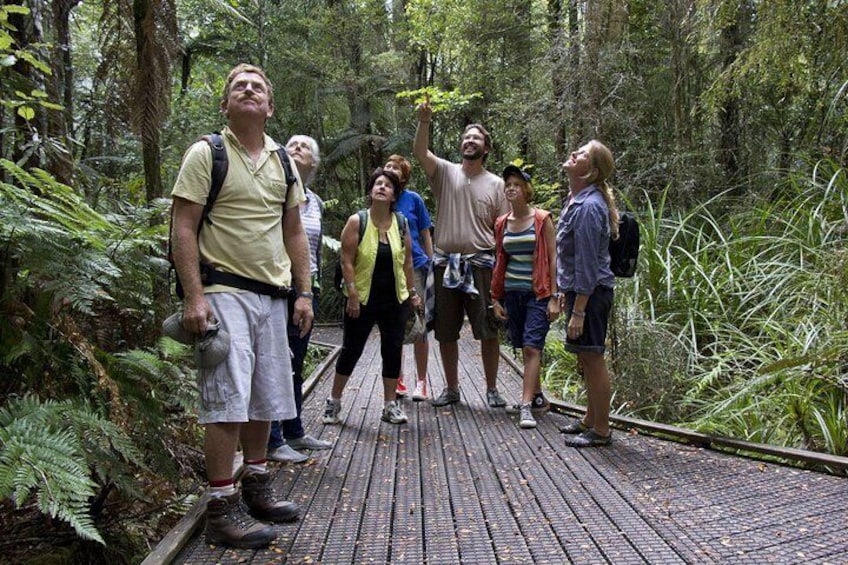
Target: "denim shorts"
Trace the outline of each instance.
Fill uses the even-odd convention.
[[[608,323],[614,298],[614,289],[605,287],[597,286],[588,301],[585,310],[584,326],[583,333],[578,338],[573,340],[567,337],[565,346],[566,350],[574,353],[589,352],[604,353],[608,328]],[[566,315],[566,324],[571,314],[575,298],[575,292],[567,292],[566,297],[566,307],[564,311]]]
[[[504,306],[507,312],[507,337],[510,344],[517,349],[527,346],[540,350],[544,348],[545,340],[550,327],[550,322],[548,316],[548,305],[551,297],[537,299],[532,291],[507,291],[505,295]]]

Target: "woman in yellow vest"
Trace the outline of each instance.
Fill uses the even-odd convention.
[[[351,215],[342,231],[341,240],[341,262],[344,292],[346,296],[343,345],[337,362],[331,397],[327,399],[323,420],[324,424],[340,424],[341,397],[346,384],[362,353],[371,330],[376,322],[380,330],[384,400],[382,420],[394,424],[407,423],[407,418],[395,393],[400,367],[405,324],[411,309],[419,309],[421,302],[413,285],[410,232],[398,222],[404,221],[402,215],[394,213],[396,203],[403,189],[400,180],[394,173],[377,168],[371,176],[367,186],[368,208],[365,212],[365,228],[360,232],[360,213]]]

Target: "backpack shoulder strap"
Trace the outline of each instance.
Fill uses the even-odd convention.
[[[402,245],[405,245],[405,240],[407,228],[408,223],[405,216],[399,211],[395,211],[394,213],[397,219],[398,223],[400,236]]]
[[[276,151],[279,159],[283,167],[287,186],[289,188],[296,183],[297,180],[292,169],[291,159],[284,146],[279,146]]]
[[[210,212],[220,192],[227,174],[228,168],[228,159],[225,146],[220,132],[215,132],[201,137],[210,145],[212,156],[211,183],[206,204],[203,211],[202,220],[199,225],[198,230],[202,227],[203,223],[212,223],[209,217]]]
[[[357,212],[359,219],[359,242],[362,241],[367,224],[368,220],[368,214],[366,210],[360,210]]]

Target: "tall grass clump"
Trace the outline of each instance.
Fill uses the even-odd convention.
[[[722,194],[687,211],[669,211],[664,197],[640,210],[642,245],[638,275],[631,281],[617,281],[616,303],[610,334],[610,358],[616,398],[612,409],[627,414],[685,426],[721,435],[848,456],[846,405],[848,398],[848,261],[845,244],[848,233],[848,181],[843,170],[831,163],[820,163],[807,175],[790,178],[778,201],[758,200],[739,210]]]

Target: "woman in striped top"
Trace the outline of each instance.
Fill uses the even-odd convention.
[[[507,408],[507,412],[520,414],[519,426],[523,428],[533,428],[537,425],[532,412],[547,410],[548,402],[541,391],[540,372],[541,354],[551,322],[559,315],[560,308],[559,299],[551,301],[551,297],[559,297],[556,280],[556,265],[555,232],[550,212],[529,206],[534,196],[529,174],[511,164],[503,172],[505,196],[511,206],[511,212],[498,218],[495,224],[496,248],[496,261],[492,281],[493,312],[496,318],[507,321],[508,338],[513,347],[522,348],[524,360],[523,390],[521,403]]]
[[[322,450],[331,448],[333,443],[315,437],[305,432],[302,421],[302,401],[303,367],[312,331],[301,337],[298,328],[293,324],[290,312],[288,330],[288,343],[292,358],[293,384],[297,416],[289,420],[272,422],[268,445],[268,459],[286,463],[301,463],[309,460],[309,456],[301,450]],[[300,205],[300,217],[310,245],[310,269],[313,297],[313,311],[317,313],[320,288],[320,277],[323,200],[311,190],[321,158],[318,144],[314,138],[306,135],[294,135],[287,142],[286,149],[297,167],[305,188],[306,201]]]

